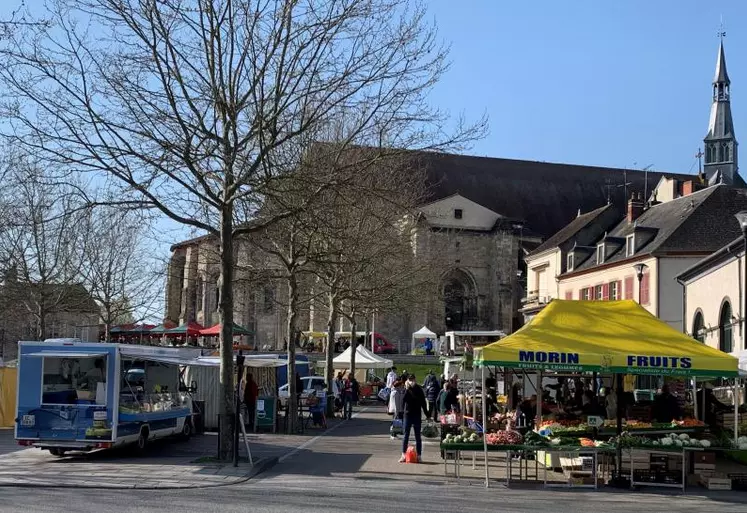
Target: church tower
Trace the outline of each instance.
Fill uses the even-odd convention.
[[[713,94],[708,131],[704,140],[705,146],[705,159],[704,172],[709,184],[721,182],[732,185],[737,180],[738,160],[737,142],[735,137],[730,102],[730,80],[727,72],[722,33],[719,48],[713,85]]]

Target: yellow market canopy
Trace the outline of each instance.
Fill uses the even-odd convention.
[[[475,364],[505,366],[523,369],[537,369],[561,371],[591,371],[639,374],[701,376],[737,376],[739,360],[723,352],[705,345],[678,331],[656,317],[632,300],[611,301],[554,300],[523,328],[499,341],[475,350]]]

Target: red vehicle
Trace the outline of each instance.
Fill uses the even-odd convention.
[[[374,354],[395,354],[398,352],[396,347],[385,337],[377,332],[373,332],[374,340]],[[364,342],[365,337],[365,333],[356,332],[358,341],[358,345],[362,345],[370,350],[371,348],[371,341],[370,339]],[[339,339],[342,344],[349,343],[351,335],[351,332],[338,332],[334,335]]]

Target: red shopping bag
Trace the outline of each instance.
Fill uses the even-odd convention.
[[[405,454],[405,462],[408,463],[417,463],[418,461],[418,457],[415,449],[413,446],[409,446]]]

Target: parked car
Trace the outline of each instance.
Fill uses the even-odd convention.
[[[323,376],[309,376],[300,378],[303,384],[303,389],[301,393],[302,400],[309,396],[312,391],[317,387],[323,387],[325,384],[325,380]],[[283,409],[285,407],[289,397],[288,386],[290,385],[286,384],[278,388],[278,396]],[[336,383],[333,380],[333,393],[336,398],[340,396],[340,392]]]

